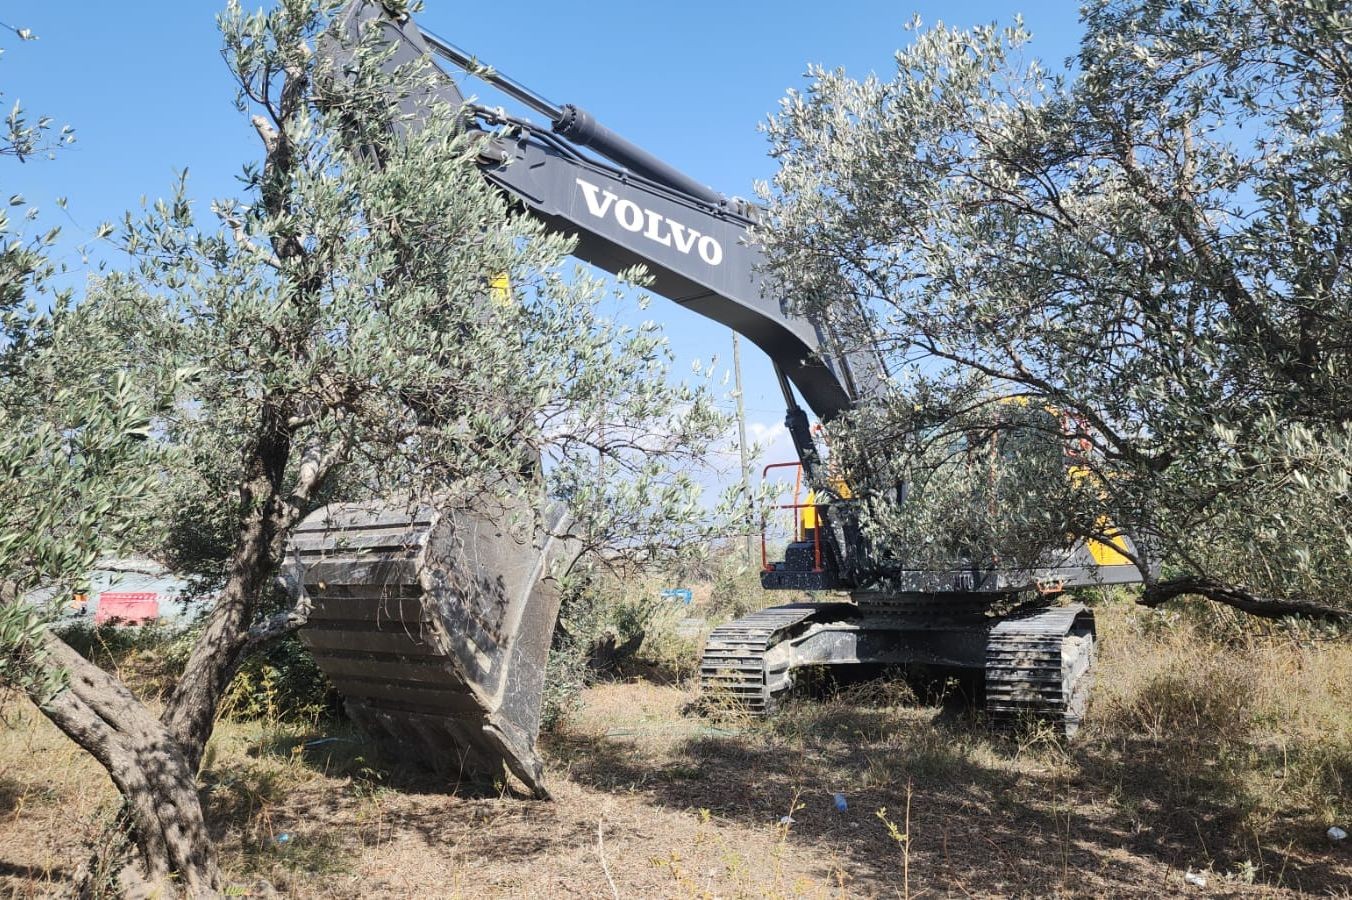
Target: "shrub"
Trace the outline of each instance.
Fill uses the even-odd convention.
[[[555,730],[581,707],[581,694],[593,676],[586,655],[570,641],[561,646],[550,647],[541,710],[541,729],[546,732]]]
[[[293,634],[272,643],[262,651],[248,658],[241,667],[222,702],[221,715],[239,719],[259,719],[270,724],[285,722],[313,722],[322,717],[340,715],[341,707],[338,694],[299,638]]]
[[[766,607],[787,601],[768,596],[760,584],[759,571],[731,555],[723,558],[713,582],[709,605],[708,614],[711,621],[733,620]]]
[[[553,729],[578,707],[581,691],[602,672],[631,655],[659,663],[673,663],[692,655],[691,643],[676,634],[676,624],[686,608],[661,596],[660,577],[631,574],[627,577],[592,569],[574,575],[564,587],[559,617],[549,657],[542,711],[542,728]]]

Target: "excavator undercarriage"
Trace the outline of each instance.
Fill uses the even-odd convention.
[[[953,595],[936,604],[932,595],[917,595],[917,612],[907,615],[894,612],[899,598],[888,597],[890,610],[870,609],[869,602],[791,604],[762,610],[714,629],[706,644],[700,666],[701,688],[713,704],[733,703],[758,716],[772,711],[796,686],[801,671],[813,667],[898,666],[978,676],[987,716],[996,725],[1012,725],[1028,719],[1047,722],[1070,737],[1078,730],[1087,704],[1095,637],[1093,611],[1078,603],[997,618],[985,612],[997,595]]]

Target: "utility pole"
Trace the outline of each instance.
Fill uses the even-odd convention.
[[[740,341],[738,333],[734,331],[732,335],[733,361],[736,393],[742,492],[746,505],[746,516],[747,530],[745,538],[747,565],[755,568],[755,557],[753,539],[751,532],[752,516],[753,512],[750,485],[750,469],[747,446],[745,409],[740,359]]]

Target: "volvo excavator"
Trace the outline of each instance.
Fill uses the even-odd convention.
[[[885,377],[880,360],[847,351],[825,325],[800,316],[765,274],[764,255],[750,235],[758,210],[747,202],[726,197],[623,138],[576,105],[557,105],[375,0],[351,0],[335,18],[333,38],[322,49],[338,74],[353,63],[352,46],[374,28],[387,47],[387,70],[440,61],[482,79],[544,119],[546,124],[467,102],[445,69],[421,91],[390,96],[406,127],[416,127],[431,102],[463,110],[463,127],[475,133],[481,174],[521,211],[576,239],[575,256],[612,274],[643,265],[653,292],[731,328],[765,352],[779,381],[802,480],[816,489],[781,560],[764,562],[762,587],[835,598],[770,607],[714,629],[702,653],[701,689],[763,714],[791,689],[805,667],[921,666],[974,673],[983,685],[986,716],[997,723],[1033,716],[1072,735],[1085,712],[1095,648],[1093,612],[1077,602],[1001,616],[1020,595],[1140,581],[1121,544],[1078,542],[1032,569],[954,567],[941,571],[912,569],[874,554],[855,522],[858,500],[828,477],[809,412],[824,424],[874,397]],[[344,699],[351,717],[397,752],[463,774],[501,774],[503,764],[539,796],[547,796],[536,746],[545,666],[560,601],[552,573],[570,557],[564,510],[543,500],[537,510],[465,509],[450,501],[421,504],[391,501],[331,505],[309,516],[292,538],[290,558],[313,608],[303,638]]]

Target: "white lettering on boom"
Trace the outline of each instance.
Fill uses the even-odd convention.
[[[613,213],[613,219],[625,230],[636,233],[663,246],[672,247],[684,255],[689,255],[693,249],[702,261],[711,266],[719,266],[724,258],[724,249],[718,240],[651,210],[641,207],[632,200],[620,198],[612,191],[603,189],[578,177],[575,182],[581,188],[588,213],[603,220]]]

